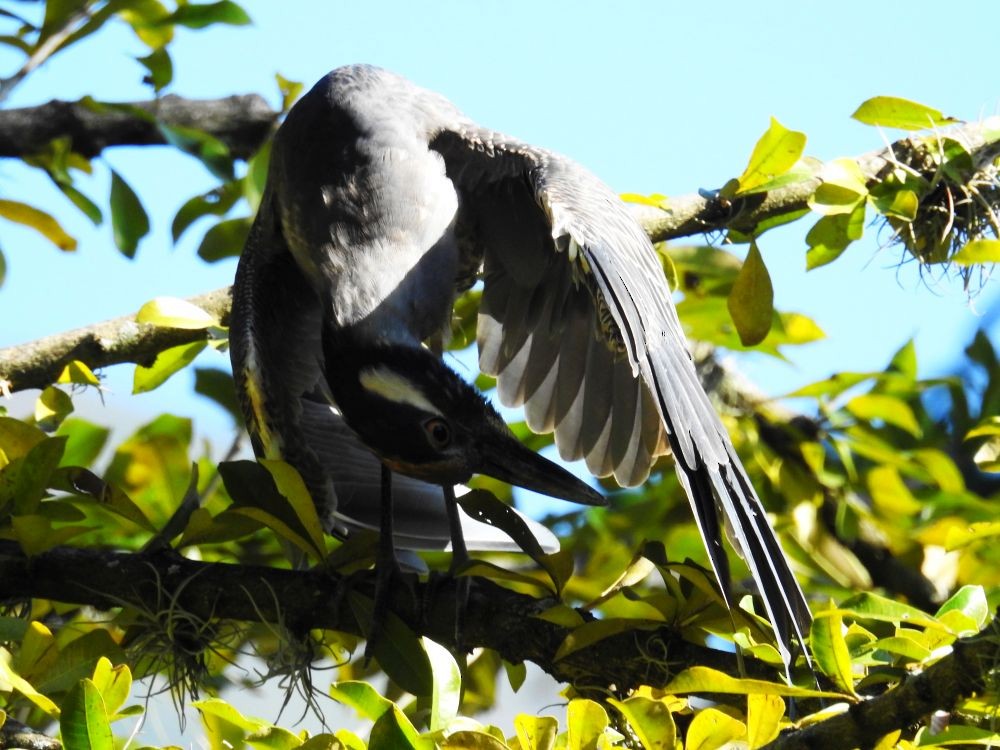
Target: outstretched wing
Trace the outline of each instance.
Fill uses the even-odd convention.
[[[595,176],[569,159],[482,128],[456,114],[450,123],[433,134],[430,147],[441,154],[461,199],[458,235],[473,258],[482,257],[484,284],[478,327],[481,369],[497,376],[500,398],[506,405],[524,405],[528,424],[537,431],[552,431],[561,454],[565,459],[585,458],[589,469],[600,476],[612,475],[624,486],[644,481],[656,456],[671,450],[713,565],[728,598],[730,582],[717,509],[724,513],[758,586],[787,658],[796,635],[801,643],[811,617],[805,600],[726,432],[698,380],[659,260],[648,238],[619,198]]]
[[[322,315],[320,300],[290,253],[276,217],[270,190],[265,195],[242,256],[234,288],[230,335],[231,355],[238,396],[257,455],[283,459],[296,468],[308,486],[326,530],[340,534],[365,529],[378,530],[381,500],[381,463],[345,423],[329,397],[322,367],[321,327]],[[446,549],[451,540],[447,511],[441,487],[397,474],[393,482],[394,538],[397,548],[424,550]],[[461,517],[467,548],[476,551],[520,551],[518,545],[498,529],[467,516],[463,510]],[[545,551],[559,551],[558,540],[543,526],[522,516]]]

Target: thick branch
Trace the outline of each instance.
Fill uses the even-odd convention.
[[[128,145],[137,146],[165,144],[165,139],[156,122],[114,109],[101,110],[82,102],[66,102],[55,100],[39,106],[0,111],[0,157],[24,157],[40,152],[52,139],[68,136],[72,139],[73,150],[89,158],[95,156],[107,147]],[[250,94],[211,100],[193,100],[171,95],[152,101],[136,102],[128,104],[152,115],[157,121],[167,125],[194,128],[207,132],[226,144],[234,157],[243,158],[251,156],[266,139],[278,116],[260,95]]]
[[[0,540],[0,602],[35,597],[111,610],[122,605],[153,612],[171,607],[207,621],[222,619],[283,624],[293,632],[322,628],[364,635],[344,599],[345,579],[322,571],[292,571],[259,566],[195,562],[171,552],[140,554],[59,547],[28,559],[16,543]],[[512,662],[533,661],[559,681],[626,691],[643,684],[663,685],[679,670],[696,663],[733,673],[738,669],[734,655],[691,644],[666,625],[655,630],[637,630],[609,637],[556,661],[553,657],[570,630],[535,617],[555,602],[518,594],[482,578],[473,578],[464,621],[463,648],[490,647]],[[396,586],[390,608],[415,631],[449,647],[455,647],[456,586],[451,578],[430,584],[416,583],[412,599],[406,586]],[[350,586],[371,597],[374,590],[374,573],[352,576]],[[773,669],[748,659],[746,667],[752,676],[773,676]]]
[[[151,365],[159,353],[172,347],[198,340],[204,340],[208,335],[208,331],[169,328],[137,323],[133,314],[0,350],[0,385],[6,384],[11,391],[42,388],[55,381],[66,365],[75,360],[81,360],[92,369],[128,362]],[[189,298],[190,302],[202,308],[219,319],[222,325],[228,325],[231,300],[229,287]]]
[[[1000,645],[995,622],[993,628],[973,637],[956,642],[951,653],[921,673],[910,676],[897,687],[876,698],[853,705],[848,711],[828,720],[801,730],[787,733],[766,746],[765,750],[818,750],[822,748],[873,748],[886,735],[925,720],[928,715],[938,710],[950,710],[963,698],[983,691],[987,672],[1000,660]]]

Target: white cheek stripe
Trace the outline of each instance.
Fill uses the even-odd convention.
[[[375,366],[361,371],[359,375],[359,381],[363,388],[394,403],[407,404],[432,414],[443,416],[440,410],[432,404],[415,384],[404,376],[383,366]]]

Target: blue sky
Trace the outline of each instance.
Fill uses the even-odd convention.
[[[862,153],[898,136],[855,123],[848,116],[864,99],[881,94],[909,97],[971,121],[997,112],[999,91],[994,46],[975,32],[1000,26],[1000,4],[979,2],[801,2],[738,3],[549,1],[327,2],[247,0],[254,27],[179,33],[174,47],[175,79],[171,92],[200,98],[258,91],[277,103],[276,71],[308,85],[338,64],[364,61],[391,68],[448,96],[470,115],[491,127],[568,154],[593,170],[619,192],[682,194],[717,187],[739,172],[771,116],[808,135],[807,153],[822,159]],[[134,311],[156,294],[186,296],[231,283],[235,261],[206,266],[193,255],[204,226],[196,226],[175,249],[169,239],[169,223],[183,200],[215,183],[199,164],[163,149],[116,149],[103,158],[135,186],[152,217],[153,231],[130,262],[113,250],[109,225],[94,229],[40,178],[14,163],[0,163],[0,185],[5,196],[50,208],[81,241],[77,253],[64,256],[30,232],[0,224],[0,243],[8,263],[7,282],[0,292],[0,347]],[[986,312],[1000,305],[996,283],[970,306],[959,282],[919,273],[913,264],[897,269],[898,250],[879,250],[888,235],[872,229],[833,266],[805,273],[804,226],[766,234],[760,247],[774,279],[776,305],[814,316],[829,338],[788,352],[792,365],[757,355],[735,360],[764,391],[776,395],[839,370],[880,368],[903,342],[915,335],[923,374],[937,374],[955,360]],[[88,95],[110,100],[148,99],[134,56],[146,51],[124,28],[112,28],[71,50],[30,76],[6,105],[21,106]],[[166,409],[189,416],[224,449],[230,428],[224,415],[203,399],[191,398],[186,374],[145,397],[130,398],[131,367],[110,370],[105,405],[84,401],[92,420],[132,424]],[[101,165],[82,186],[91,196],[107,200],[108,173]],[[0,76],[12,71],[17,61],[7,52],[0,55]],[[202,363],[226,368],[227,357],[208,353]],[[991,336],[1000,342],[995,316]]]
[[[948,55],[926,43],[929,29],[941,30],[941,6],[922,2],[899,3],[746,3],[587,2],[262,2],[245,2],[255,26],[180,32],[174,46],[175,80],[170,91],[197,98],[258,91],[276,103],[275,72],[310,84],[329,68],[362,60],[388,67],[445,94],[480,122],[575,157],[621,192],[680,194],[718,186],[740,171],[770,116],[809,135],[807,152],[822,159],[860,153],[899,135],[856,124],[848,116],[863,99],[882,93],[914,98],[961,118],[976,119],[996,112],[998,98],[993,57],[987,45],[964,45],[960,56]],[[230,282],[235,265],[232,261],[206,266],[193,256],[203,228],[197,226],[173,249],[168,226],[175,210],[189,195],[214,183],[200,165],[162,149],[116,149],[104,158],[138,190],[153,220],[153,230],[132,262],[114,252],[108,225],[95,230],[37,176],[12,163],[3,163],[0,178],[10,196],[51,207],[81,241],[77,253],[64,257],[29,232],[3,225],[0,238],[8,263],[8,278],[0,296],[0,346],[133,311],[155,294],[189,295]],[[769,233],[760,244],[775,283],[777,307],[811,314],[829,335],[826,340],[787,352],[792,366],[761,356],[738,357],[737,363],[768,393],[778,394],[837,370],[879,368],[896,347],[916,335],[923,372],[932,375],[951,363],[998,296],[995,284],[970,307],[958,281],[897,267],[898,250],[879,248],[888,236],[875,230],[831,267],[804,273],[804,228]],[[11,98],[9,107],[86,94],[111,100],[146,99],[141,67],[131,59],[144,48],[121,26],[84,42],[36,72]],[[152,413],[184,397],[185,381],[128,404],[129,368],[110,373],[111,403]],[[988,4],[952,3],[947,19],[968,18],[986,29],[999,10]],[[177,409],[223,427],[226,422],[208,405],[196,402]],[[107,172],[99,165],[86,189],[96,197],[107,196]],[[206,355],[207,364],[226,366],[225,357]],[[11,56],[0,57],[0,70],[11,70]]]

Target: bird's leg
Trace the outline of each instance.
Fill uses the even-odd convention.
[[[453,485],[444,485],[443,489],[449,523],[452,546],[452,560],[448,571],[456,580],[455,613],[455,637],[456,649],[461,651],[463,647],[465,612],[468,604],[469,596],[470,581],[468,577],[458,577],[457,574],[469,560],[468,552],[466,547],[456,498]]]
[[[393,538],[392,480],[392,471],[383,463],[381,469],[381,490],[380,529],[375,566],[376,576],[372,620],[365,650],[365,662],[372,658],[382,632],[394,581],[402,580],[402,572],[395,553]]]

